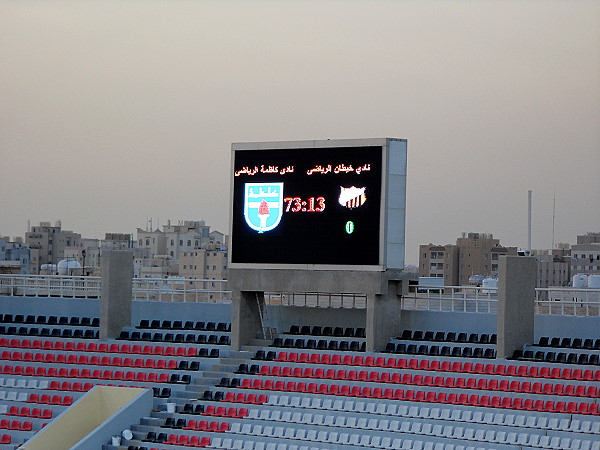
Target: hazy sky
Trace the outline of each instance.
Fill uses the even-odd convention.
[[[574,242],[577,234],[600,230],[600,1],[199,1],[100,0],[56,1],[0,0],[0,235],[23,236],[28,222],[62,220],[63,227],[90,237],[102,237],[105,232],[133,232],[151,217],[157,220],[203,219],[219,230],[228,232],[230,148],[231,142],[396,136],[408,139],[407,263],[416,263],[419,243],[453,243],[462,231],[491,232],[505,245],[527,246],[527,189],[533,189],[533,247],[549,248],[552,241],[552,201],[556,195],[555,241]]]

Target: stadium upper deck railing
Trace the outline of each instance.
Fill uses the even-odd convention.
[[[153,278],[133,278],[132,283],[133,299],[147,301],[182,302],[200,302],[223,303],[231,301],[231,292],[226,290],[227,280],[185,279],[177,277],[173,279]],[[101,278],[89,276],[31,275],[0,275],[0,295],[35,297],[96,298],[101,296]]]
[[[469,286],[449,286],[428,288],[412,286],[409,293],[401,299],[403,310],[439,311],[446,312],[497,313],[497,289]],[[173,278],[133,278],[133,296],[134,300],[173,302],[195,302],[227,303],[231,302],[231,293],[227,288],[227,280],[188,279],[177,277]],[[101,290],[101,277],[37,275],[0,275],[0,295],[9,296],[83,298],[99,298]],[[535,296],[535,313],[540,314],[547,314],[569,316],[600,316],[600,289],[579,289],[578,288],[537,288]],[[365,294],[343,293],[335,294],[319,293],[269,292],[265,296],[266,303],[272,305],[331,308],[358,309],[366,309],[366,298]]]

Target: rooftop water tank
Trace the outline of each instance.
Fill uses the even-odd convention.
[[[57,268],[59,276],[60,275],[70,275],[74,269],[81,269],[81,266],[79,262],[75,260],[70,259],[68,260],[62,260],[58,263]]]
[[[493,294],[497,293],[498,283],[498,279],[493,277],[486,277],[482,282],[482,293],[489,294]]]
[[[600,289],[600,274],[592,274],[588,275],[587,285],[589,288]]]
[[[587,287],[588,277],[584,274],[574,274],[572,278],[572,287],[575,288],[583,288]]]

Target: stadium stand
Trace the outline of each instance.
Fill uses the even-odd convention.
[[[12,449],[24,443],[96,385],[134,386],[152,389],[155,404],[150,414],[130,426],[133,436],[116,447],[107,442],[103,450],[181,449],[191,448],[303,450],[348,448],[413,449],[523,448],[600,449],[600,369],[590,362],[590,356],[599,353],[594,339],[541,338],[536,345],[526,346],[516,360],[496,360],[493,355],[483,356],[486,350],[495,350],[495,335],[483,333],[408,330],[391,340],[385,352],[373,353],[364,351],[364,330],[354,327],[330,327],[297,324],[273,340],[234,351],[229,348],[229,323],[217,321],[140,320],[137,326],[126,328],[117,340],[100,341],[96,338],[74,337],[73,330],[91,328],[94,318],[67,316],[14,316],[3,314],[2,323],[34,328],[40,324],[60,328],[60,335],[34,336],[16,333],[0,335],[0,448]],[[589,353],[587,363],[525,358],[525,352],[551,352],[559,348],[550,345],[553,340],[565,350]],[[415,353],[397,351],[400,344],[416,347]],[[447,342],[449,348],[460,348],[460,354],[441,350]],[[440,354],[432,354],[431,347],[439,345]],[[169,332],[174,338],[163,340]]]

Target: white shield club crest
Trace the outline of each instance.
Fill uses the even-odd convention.
[[[250,228],[260,233],[269,231],[277,227],[281,220],[283,211],[283,182],[278,183],[245,183],[244,208],[244,215],[246,222]]]

